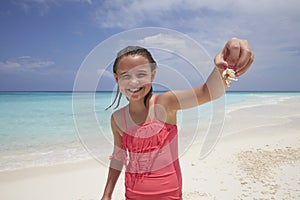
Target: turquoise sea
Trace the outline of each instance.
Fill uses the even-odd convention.
[[[30,167],[55,165],[61,163],[75,162],[91,158],[91,148],[94,148],[94,152],[107,156],[111,151],[112,136],[110,130],[110,117],[112,110],[105,111],[105,109],[111,102],[114,94],[108,92],[86,93],[76,93],[76,99],[72,92],[0,92],[0,171],[21,169]],[[226,111],[232,111],[246,107],[268,104],[273,104],[293,98],[300,98],[300,93],[292,92],[227,92],[223,99]],[[201,106],[200,111],[194,112],[189,111],[186,115],[179,113],[178,121],[185,117],[190,123],[195,122],[201,118],[209,116],[211,104]],[[126,104],[127,99],[123,99],[122,105]],[[91,105],[86,107],[84,106],[88,101]],[[83,107],[78,108],[78,105]]]

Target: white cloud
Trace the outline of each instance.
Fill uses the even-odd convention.
[[[137,41],[144,46],[152,48],[154,47],[156,48],[152,50],[158,50],[157,54],[158,62],[162,64],[174,67],[181,73],[186,73],[192,70],[188,70],[184,67],[188,66],[192,66],[197,69],[199,73],[201,73],[206,78],[211,71],[213,63],[212,60],[204,47],[188,36],[178,32],[171,32],[165,31],[169,33],[160,33],[152,36],[146,37],[144,39]],[[192,76],[188,76],[191,78]]]
[[[33,58],[29,56],[20,56],[22,57],[15,58],[0,62],[0,69],[12,70],[16,70],[33,71],[38,69],[41,68],[47,67],[52,65],[56,63],[50,60],[45,60],[37,58]]]
[[[189,65],[195,67],[201,67],[201,72],[205,78],[211,70],[213,62],[210,56],[204,47],[196,41],[187,35],[170,29],[150,28],[142,28],[138,29],[135,29],[129,33],[125,32],[122,38],[118,37],[113,39],[119,38],[118,42],[114,41],[114,43],[110,46],[117,46],[119,50],[127,46],[131,45],[135,45],[142,46],[148,49],[151,53],[158,64],[169,66],[180,72],[187,73],[187,71],[183,66]]]
[[[300,25],[299,21],[300,15],[300,1],[294,0],[281,0],[275,1],[271,0],[259,1],[250,1],[246,0],[238,1],[226,1],[220,0],[214,1],[208,0],[202,1],[194,0],[190,1],[174,0],[159,1],[155,0],[142,2],[134,0],[126,1],[112,0],[101,3],[95,11],[94,16],[100,28],[117,28],[126,29],[144,26],[154,26],[171,28],[188,34],[208,48],[210,53],[214,54],[221,50],[227,39],[234,37],[239,37],[248,39],[251,43],[259,49],[269,47],[269,51],[279,53],[279,49],[283,49],[300,46]]]
[[[163,0],[165,1],[158,0],[146,1],[130,0],[126,1],[114,0],[102,2],[96,10],[95,15],[99,22],[100,26],[105,28],[109,27],[112,28],[116,27],[123,28],[130,28],[142,25],[146,22],[154,22],[159,25],[167,24],[166,19],[170,19],[170,24],[173,23],[177,24],[176,21],[180,21],[181,19],[186,17],[181,15],[185,13],[187,18],[192,15],[194,17],[203,17],[210,12],[214,12],[213,15],[221,15],[224,17],[232,16],[232,19],[237,20],[242,15],[250,15],[254,18],[265,16],[274,16],[284,14],[291,15],[291,13],[296,14],[299,12],[300,2],[296,0],[283,0],[275,1],[271,0],[259,1],[250,1],[246,0],[238,1],[233,0],[229,1],[218,0],[216,1],[206,0],[202,1],[194,0],[187,1],[179,0]],[[235,13],[240,16],[234,17]],[[187,22],[189,25],[189,21],[184,21]],[[192,17],[190,21],[193,21]]]
[[[214,64],[212,60],[208,54],[205,48],[188,36],[184,34],[178,32],[174,32],[164,29],[164,31],[155,35],[150,36],[138,41],[138,43],[150,49],[151,52],[156,60],[158,64],[158,71],[156,81],[163,83],[168,83],[170,86],[175,84],[177,87],[182,89],[187,87],[183,84],[187,81],[194,86],[200,84],[204,79],[205,81],[212,70]],[[174,80],[179,80],[175,82]]]
[[[238,37],[246,39],[250,42],[255,54],[255,59],[252,70],[248,73],[263,73],[265,78],[264,81],[273,80],[273,77],[281,77],[280,70],[285,66],[290,72],[291,76],[298,74],[298,69],[300,46],[300,1],[296,0],[273,0],[255,1],[243,0],[239,1],[231,0],[227,1],[221,0],[202,0],[204,1],[194,0],[187,1],[179,0],[160,0],[144,1],[130,0],[126,1],[114,0],[102,2],[95,7],[95,11],[94,15],[99,28],[128,29],[138,27],[154,26],[168,28],[177,30],[187,34],[203,45],[213,57],[222,49],[226,41],[232,37]],[[143,44],[157,43],[163,40],[162,36],[158,36],[151,38],[146,38]],[[180,46],[178,42],[165,40],[165,45],[172,44]],[[292,78],[287,80],[288,84],[293,85]],[[260,86],[265,83],[259,82]]]
[[[161,48],[165,48],[171,50],[171,49],[173,50],[177,49],[179,50],[182,48],[186,48],[186,41],[182,38],[177,37],[169,34],[164,34],[160,33],[160,34],[155,35],[143,38],[143,39],[137,42],[145,46],[160,46]]]

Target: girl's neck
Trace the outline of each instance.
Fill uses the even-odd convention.
[[[130,102],[128,106],[129,111],[128,114],[128,118],[131,119],[127,122],[129,122],[129,126],[135,126],[137,124],[141,124],[145,122],[147,120],[148,116],[148,109],[143,102]]]
[[[152,95],[150,95],[147,99],[145,104],[144,99],[139,101],[135,101],[129,102],[129,111],[132,113],[138,113],[148,111],[149,105],[148,107],[149,103],[149,99],[150,99]]]
[[[148,110],[148,106],[145,105],[143,101],[139,101],[137,102],[130,102],[129,105],[129,109],[130,113],[137,113],[144,112]]]

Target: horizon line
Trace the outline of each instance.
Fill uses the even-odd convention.
[[[75,92],[73,93],[77,92],[81,93],[88,92],[115,92],[117,91],[109,90],[101,90],[91,91],[87,91],[81,90],[83,91],[64,90],[0,90],[0,92]],[[229,90],[225,92],[300,92],[299,90]],[[152,92],[166,92],[171,90],[155,90]]]

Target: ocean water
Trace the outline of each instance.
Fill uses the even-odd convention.
[[[87,93],[57,92],[0,92],[0,171],[21,169],[30,167],[55,165],[61,163],[76,162],[87,159],[96,154],[102,154],[106,159],[111,151],[112,141],[112,135],[110,131],[110,116],[113,110],[104,111],[105,109],[112,101],[114,94],[107,92]],[[273,104],[293,98],[300,98],[300,93],[246,92],[229,92],[222,98],[221,107],[227,112],[233,112],[239,109],[261,105]],[[178,117],[179,127],[183,127],[187,122],[192,123],[201,120],[204,124],[210,122],[211,116],[212,104],[209,103],[198,108],[187,111],[180,112]],[[127,100],[123,98],[121,106],[126,104]],[[186,141],[191,140],[187,136]]]

